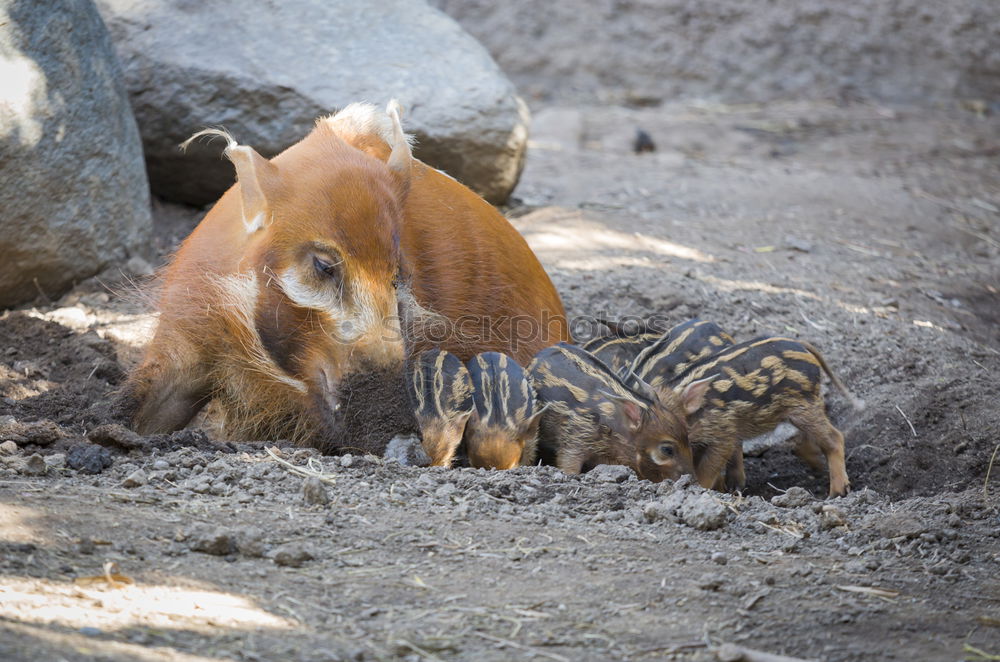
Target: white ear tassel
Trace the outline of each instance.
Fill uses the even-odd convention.
[[[388,160],[388,166],[397,172],[409,174],[411,154],[409,143],[401,125],[402,108],[396,99],[391,99],[387,106],[386,112],[392,122],[392,151]]]
[[[266,195],[269,180],[275,179],[274,166],[248,146],[240,145],[229,132],[223,129],[208,128],[195,133],[179,146],[184,152],[192,142],[199,138],[208,136],[209,140],[220,137],[226,140],[227,144],[222,155],[229,159],[235,167],[242,194],[242,218],[247,234],[251,234],[267,226],[269,216]]]
[[[387,105],[386,112],[393,121],[394,135],[394,142],[396,142],[401,135],[402,137],[401,118],[403,113],[402,108],[397,99],[391,99]]]
[[[192,142],[201,137],[206,136],[210,136],[209,140],[216,137],[222,137],[228,142],[223,154],[228,154],[229,151],[239,146],[237,142],[229,132],[224,129],[207,128],[192,135],[180,145],[181,151],[185,151]]]

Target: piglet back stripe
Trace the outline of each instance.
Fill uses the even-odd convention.
[[[517,423],[532,415],[534,411],[534,392],[529,383],[525,371],[512,357],[496,352],[487,352],[476,356],[469,363],[468,367],[474,389],[473,397],[478,415],[487,424],[499,426],[509,426]]]
[[[417,414],[427,416],[444,417],[456,411],[468,411],[472,405],[468,385],[468,374],[466,368],[457,356],[441,350],[425,350],[412,361],[409,384],[411,397]]]
[[[579,401],[572,387],[546,385],[546,377],[549,373],[574,386],[576,391],[591,391],[604,390],[616,395],[628,397],[648,406],[655,404],[624,382],[614,371],[598,358],[578,347],[564,343],[559,343],[541,351],[536,357],[531,370],[535,389],[542,401]],[[564,392],[572,397],[568,399],[561,398]]]
[[[697,319],[693,319],[674,327],[658,341],[641,353],[635,360],[632,367],[636,374],[648,381],[656,377],[666,380],[676,379],[694,365],[734,344],[732,337],[714,322]]]
[[[748,374],[759,368],[767,357],[781,357],[789,369],[807,375],[819,375],[819,364],[803,344],[792,339],[780,337],[759,337],[754,339],[728,347],[714,355],[690,367],[680,380],[680,385],[687,384],[702,378],[718,374],[725,368],[740,374]],[[792,359],[785,358],[788,352]]]

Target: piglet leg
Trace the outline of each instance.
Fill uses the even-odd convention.
[[[726,491],[731,492],[742,491],[745,487],[746,481],[742,448],[739,444],[737,444],[727,464],[725,472],[725,485]]]
[[[808,449],[810,444],[816,445],[826,457],[830,476],[829,497],[846,496],[850,489],[850,484],[846,470],[844,436],[828,421],[820,401],[813,406],[804,408],[788,418],[800,431],[803,437],[803,445]]]

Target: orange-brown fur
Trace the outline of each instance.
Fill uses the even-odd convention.
[[[490,468],[504,470],[513,468],[523,464],[530,465],[534,458],[526,457],[522,463],[522,457],[525,453],[525,440],[521,438],[512,439],[510,431],[506,428],[476,427],[471,432],[467,430],[465,438],[470,466],[478,468]],[[537,433],[537,428],[532,434],[532,447]]]

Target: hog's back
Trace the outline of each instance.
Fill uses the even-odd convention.
[[[570,340],[565,314],[560,298],[547,274],[525,240],[511,224],[491,206],[457,181],[415,160],[401,237],[404,258],[413,277],[413,292],[420,305],[447,318],[455,331],[437,345],[467,360],[477,353],[492,351],[507,353],[525,366],[539,350],[557,342]],[[434,345],[433,339],[418,339],[413,349],[417,351]]]

